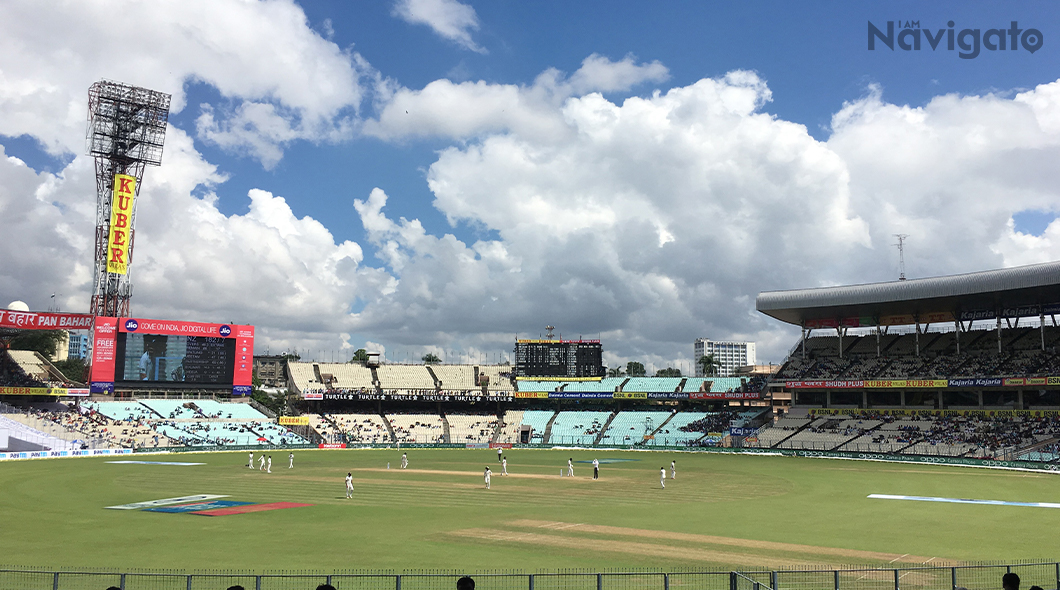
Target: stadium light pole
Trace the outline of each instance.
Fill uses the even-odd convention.
[[[145,166],[160,166],[171,100],[170,94],[106,80],[102,80],[91,85],[88,92],[88,121],[86,154],[94,157],[96,177],[97,203],[94,266],[94,282],[90,310],[94,316],[125,317],[129,315],[131,292],[130,268],[134,245],[136,200],[141,188]]]

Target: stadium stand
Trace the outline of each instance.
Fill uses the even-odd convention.
[[[0,430],[4,431],[3,441],[6,446],[0,447],[0,451],[12,451],[16,452],[50,450],[75,450],[83,448],[79,442],[72,441],[57,437],[36,428],[30,426],[19,420],[13,419],[12,415],[6,414],[0,414]]]
[[[672,413],[665,411],[621,411],[614,416],[598,443],[604,445],[632,445],[641,443],[670,417]]]
[[[649,445],[672,446],[688,445],[702,437],[704,433],[691,430],[684,430],[691,424],[707,417],[709,413],[703,412],[679,412],[673,414],[671,418],[654,434],[654,438],[648,442]]]
[[[220,445],[273,445],[286,443],[303,444],[307,441],[287,429],[274,424],[249,404],[241,403],[221,403],[214,400],[180,400],[145,399],[131,402],[85,402],[81,407],[85,415],[77,421],[76,429],[88,434],[110,439],[120,446],[128,447],[169,446],[173,444],[185,444],[191,446]]]
[[[554,420],[551,429],[549,444],[592,445],[600,434],[612,413],[605,411],[561,411]]]
[[[524,410],[509,410],[505,412],[502,421],[502,425],[494,442],[503,443],[515,443],[519,442],[519,432],[523,422]]]
[[[433,393],[437,390],[435,381],[425,365],[408,365],[386,364],[375,369],[380,388],[385,392],[396,394],[405,394],[428,391]]]
[[[512,367],[505,365],[483,365],[478,367],[478,372],[480,376],[485,376],[488,378],[487,391],[492,392],[503,392],[507,393],[515,391],[510,375]]]
[[[7,386],[30,387],[58,387],[70,385],[72,383],[46,359],[35,351],[19,350],[8,350],[0,354],[7,356],[4,362],[0,362],[0,385]]]
[[[579,392],[613,392],[618,390],[627,379],[626,378],[604,378],[598,381],[577,381],[566,383],[562,391]]]
[[[375,386],[370,368],[358,363],[318,363],[318,369],[321,375],[321,380],[325,382],[329,389],[341,391],[374,390]]]
[[[74,417],[80,417],[77,413],[72,411],[64,404],[54,403],[44,404],[49,407],[35,407],[21,408],[0,402],[0,414],[9,419],[20,423],[40,433],[45,436],[55,438],[72,443],[72,447],[85,449],[110,448],[114,446],[103,438],[90,437],[72,426]]]
[[[527,410],[523,412],[520,425],[530,426],[532,430],[530,440],[531,443],[539,444],[547,442],[544,439],[547,432],[548,425],[556,414],[553,410]]]
[[[498,422],[497,416],[487,415],[453,414],[446,413],[445,419],[449,426],[449,443],[488,443],[492,441]]]
[[[676,392],[683,380],[682,378],[668,377],[664,378],[656,377],[631,377],[622,387],[622,391],[627,392]]]
[[[318,379],[314,370],[315,365],[311,363],[293,362],[287,364],[290,374],[290,380],[289,387],[296,393],[324,392],[328,387]]]
[[[520,380],[516,382],[516,390],[522,392],[550,392],[559,391],[565,383],[556,381],[542,381]]]
[[[1060,416],[979,415],[969,414],[944,416],[927,414],[898,417],[887,413],[851,409],[848,413],[802,418],[785,417],[770,428],[764,428],[758,431],[758,446],[775,448],[828,450],[1013,459],[1060,437]]]
[[[759,430],[757,434],[758,441],[752,446],[757,446],[765,448],[771,448],[785,439],[793,435],[799,430],[807,426],[815,420],[806,416],[795,416],[789,415],[782,418],[772,425]]]
[[[345,442],[364,443],[389,443],[393,440],[382,416],[378,414],[349,413],[322,415],[310,414],[310,423],[328,442],[337,443]],[[319,425],[327,425],[323,429]]]
[[[436,414],[388,414],[387,418],[392,426],[395,438],[399,442],[440,443],[444,441],[444,427],[442,417]]]
[[[468,391],[476,389],[475,378],[475,367],[468,365],[430,365],[429,368],[439,380],[440,384],[440,389],[444,391]]]

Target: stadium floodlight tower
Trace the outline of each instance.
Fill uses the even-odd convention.
[[[132,288],[129,268],[132,257],[135,215],[135,199],[139,192],[145,165],[160,166],[171,100],[170,94],[101,79],[89,88],[87,155],[94,156],[97,188],[97,210],[94,267],[94,286],[90,310],[94,316],[128,317]]]

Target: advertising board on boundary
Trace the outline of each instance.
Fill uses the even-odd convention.
[[[44,396],[67,397],[89,397],[89,391],[87,388],[37,387],[0,387],[0,395],[13,395]]]
[[[992,410],[979,410],[973,409],[969,410],[905,409],[860,409],[856,408],[844,409],[822,408],[812,408],[807,411],[811,415],[842,415],[875,416],[885,415],[898,416],[951,417],[965,416],[982,417],[1030,417],[1035,418],[1060,416],[1060,410],[1012,410],[1008,409]]]
[[[133,454],[133,449],[103,449],[81,450],[61,450],[18,452],[0,452],[0,460],[14,460],[48,458],[81,457],[124,455]]]
[[[882,380],[816,380],[788,381],[783,384],[789,389],[922,389],[1003,387],[1051,387],[1060,386],[1060,377],[1051,376],[1049,377],[1005,378],[998,377],[980,378],[933,379],[923,380],[914,379]]]

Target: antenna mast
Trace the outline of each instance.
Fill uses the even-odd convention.
[[[902,281],[906,280],[904,257],[904,241],[909,237],[908,234],[894,234],[898,241],[895,245],[898,249],[900,260],[900,271],[899,280]]]

